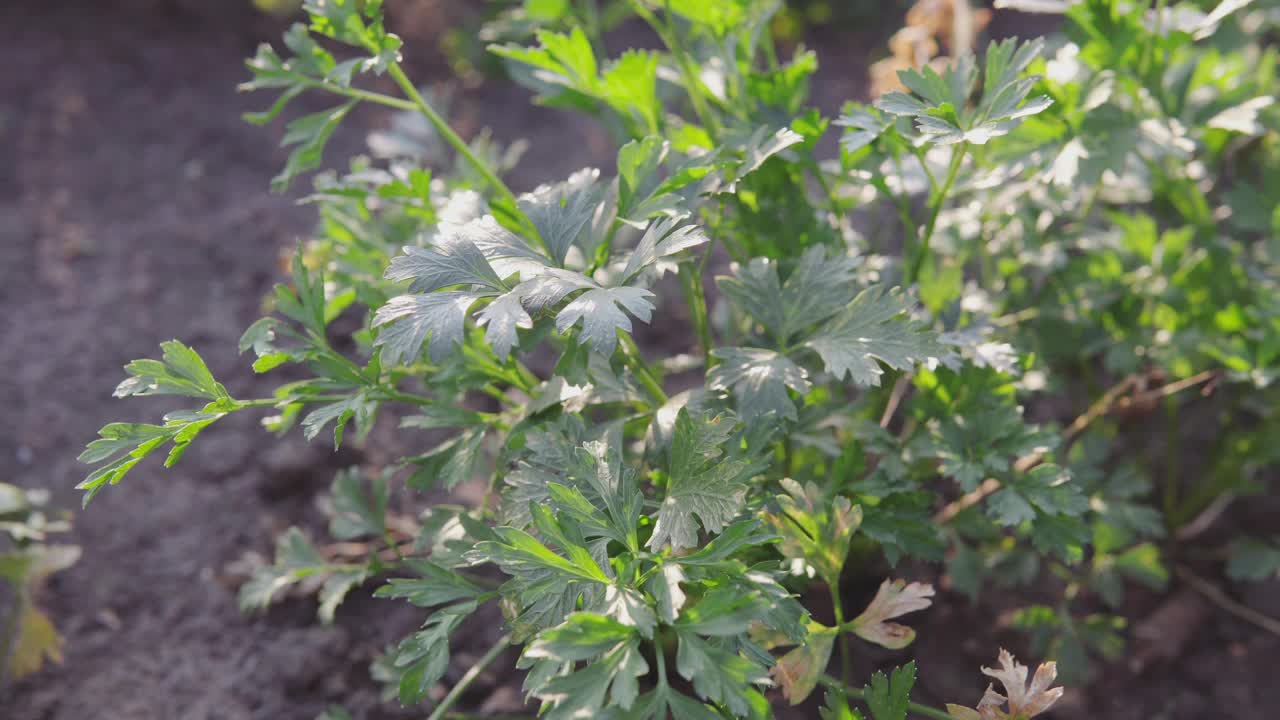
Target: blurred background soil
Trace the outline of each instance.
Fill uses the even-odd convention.
[[[244,0],[2,0],[0,12],[0,371],[0,479],[52,490],[61,506],[78,507],[74,485],[85,473],[74,457],[102,424],[115,420],[152,420],[172,403],[110,398],[124,362],[155,354],[158,341],[177,337],[197,348],[234,394],[250,398],[268,389],[234,353],[238,336],[260,313],[261,297],[280,276],[278,254],[311,230],[313,213],[290,196],[267,194],[268,181],[283,163],[279,124],[266,130],[245,124],[239,115],[267,101],[234,92],[247,75],[241,62],[259,42],[276,40],[287,21],[260,15]],[[335,469],[363,460],[357,452],[335,454],[296,435],[279,442],[257,429],[254,418],[233,416],[205,435],[171,472],[149,462],[75,518],[74,541],[85,548],[81,563],[54,578],[41,599],[66,636],[65,661],[0,692],[2,720],[307,719],[340,702],[361,719],[425,716],[382,701],[367,669],[375,654],[422,621],[421,610],[353,595],[331,627],[316,625],[310,601],[291,601],[265,614],[246,617],[237,610],[231,565],[249,548],[268,555],[275,534],[291,524],[319,527],[314,496],[328,486]],[[1273,717],[1280,695],[1274,676],[1280,643],[1177,591],[1177,612],[1151,597],[1143,612],[1167,608],[1166,628],[1191,628],[1177,648],[1140,669],[1116,665],[1088,693],[1074,691],[1054,717],[1109,720]],[[510,180],[517,191],[563,177],[584,164],[611,165],[609,139],[587,119],[533,106],[525,92],[498,79],[455,93],[452,116],[464,136],[490,126],[499,140],[527,139],[531,147]],[[975,636],[1000,610],[999,598],[977,607],[945,591],[936,609],[918,617],[922,693],[936,699],[976,700],[983,686],[976,667],[994,658],[997,643],[1019,641],[999,631]],[[866,92],[866,69],[899,18],[888,13],[880,27],[819,29],[811,39],[823,64],[815,101],[828,112]],[[409,63],[422,83],[448,80],[449,72],[438,53],[440,33],[466,16],[468,2],[404,0],[391,6],[393,29],[406,36]],[[502,669],[484,674],[464,702],[475,713],[520,710],[518,678]],[[363,150],[366,131],[386,124],[385,112],[365,109],[335,135],[326,154],[335,163]],[[454,682],[500,633],[499,617],[459,636],[446,683]],[[864,658],[867,668],[896,657],[882,653]],[[998,17],[996,34],[1023,29]],[[1255,602],[1276,603],[1275,588]],[[848,592],[865,602],[866,586]]]

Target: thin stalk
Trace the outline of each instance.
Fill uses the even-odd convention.
[[[892,202],[898,211],[899,217],[902,223],[904,234],[909,233],[914,226],[909,200],[906,196],[895,193],[890,189],[884,176],[877,172],[871,178],[872,185],[883,195]],[[899,163],[899,173],[901,176],[901,167]]]
[[[518,208],[515,196],[508,187],[486,163],[473,153],[470,147],[435,110],[423,97],[398,64],[391,64],[388,69],[388,73],[417,110],[423,114],[446,142],[475,169],[495,193],[513,208]],[[519,221],[532,229],[532,224],[521,214]]]
[[[418,106],[411,101],[384,94],[351,87],[343,87],[329,83],[299,76],[298,82],[308,87],[322,90],[338,95],[382,105],[405,111],[418,111]]]
[[[805,159],[805,165],[814,177],[828,204],[829,208],[833,215],[839,216],[841,212],[839,195],[838,197],[834,187],[829,183],[815,156],[811,155]]]
[[[702,92],[703,87],[691,59],[671,24],[662,22],[639,0],[629,0],[629,4],[635,13],[648,23],[671,52],[686,88],[686,93],[699,120],[713,140],[717,140],[720,130],[717,120],[707,107]],[[669,7],[666,17],[670,17]]]
[[[379,389],[387,400],[398,401],[413,405],[428,406],[438,404],[437,400],[404,392],[392,387],[384,387]]]
[[[823,674],[818,681],[824,686],[844,693],[849,697],[865,701],[867,694],[867,690],[853,687]],[[950,714],[940,709],[918,703],[908,702],[906,707],[910,713],[939,720],[955,720]]]
[[[847,634],[844,629],[845,623],[842,601],[840,594],[838,578],[837,582],[828,584],[833,607],[834,618],[839,632],[838,642],[840,647],[841,669],[840,677],[845,681],[852,667],[852,656]]]
[[[595,0],[578,0],[579,12],[582,17],[582,24],[592,46],[599,49],[602,55],[607,56],[603,41],[602,27],[598,9]]]
[[[0,639],[0,689],[4,689],[8,682],[11,662],[16,652],[18,638],[22,628],[22,619],[25,614],[29,600],[25,588],[16,585],[13,589],[14,598],[11,616],[6,621]]]
[[[923,149],[915,146],[911,146],[911,150],[920,163],[924,173],[929,183],[931,193],[937,190],[938,184],[927,161],[927,156]],[[901,163],[898,158],[898,154],[895,153],[895,161],[898,165],[899,174],[902,175]]]
[[[659,407],[665,404],[668,398],[661,384],[653,374],[652,370],[644,360],[633,338],[627,332],[619,333],[624,359],[654,401],[654,407]]]
[[[1177,405],[1173,396],[1169,395],[1164,397],[1163,403],[1165,412],[1165,443],[1163,463],[1163,510],[1166,518],[1172,518],[1180,504],[1180,495],[1178,467],[1178,453],[1180,449],[1178,441]]]
[[[1174,569],[1177,576],[1206,598],[1225,611],[1274,635],[1280,635],[1280,621],[1234,600],[1212,582],[1195,574],[1190,568],[1184,565],[1177,565]]]
[[[711,352],[713,345],[709,324],[707,304],[701,275],[695,266],[689,263],[682,263],[679,267],[679,276],[683,290],[692,312],[692,318],[704,358],[705,365],[709,367],[711,360]]]
[[[917,280],[923,264],[929,253],[931,241],[941,210],[956,179],[963,160],[969,148],[969,142],[962,142],[953,153],[946,180],[943,185],[938,191],[928,223],[916,249],[905,279],[908,284],[913,283]]]
[[[428,720],[442,720],[447,716],[450,709],[460,699],[462,695],[487,667],[492,664],[511,643],[511,635],[504,635],[465,674],[441,701],[428,718]]]
[[[660,693],[669,687],[667,672],[665,638],[660,628],[654,633],[654,654],[656,663],[657,679],[657,689]]]

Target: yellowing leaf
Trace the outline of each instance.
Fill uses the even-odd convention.
[[[63,659],[62,652],[63,639],[59,634],[48,616],[37,608],[30,606],[23,611],[10,663],[10,674],[15,678],[20,678],[38,671],[46,661],[61,663]]]
[[[929,607],[935,591],[931,584],[914,582],[909,584],[902,580],[885,580],[866,610],[853,621],[854,633],[865,640],[892,649],[899,649],[907,646],[914,640],[915,632],[911,628],[887,621],[905,614]]]

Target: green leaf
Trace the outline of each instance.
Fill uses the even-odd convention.
[[[644,322],[649,323],[654,307],[649,298],[655,297],[651,291],[635,287],[593,288],[580,295],[563,308],[556,317],[557,331],[566,332],[581,321],[580,344],[589,344],[593,350],[607,356],[612,354],[617,345],[617,331],[632,333],[632,324],[624,309]]]
[[[441,236],[434,247],[422,247],[406,246],[403,254],[392,259],[384,275],[386,279],[396,282],[411,280],[409,291],[415,293],[429,293],[449,286],[460,285],[479,286],[483,288],[501,292],[507,289],[498,277],[481,251],[465,234],[461,233]]]
[[[933,446],[929,451],[930,456],[941,460],[940,473],[954,479],[964,492],[973,492],[986,477],[1003,479],[1012,466],[1015,458],[1052,449],[1057,439],[1025,421],[1019,406],[996,399],[982,399],[973,407],[953,406],[950,413],[930,422],[929,429]]]
[[[402,418],[399,424],[400,428],[410,428],[428,430],[460,428],[471,428],[484,424],[484,417],[479,413],[463,407],[442,405],[429,405],[420,407],[417,414]]]
[[[377,407],[377,403],[370,401],[363,392],[358,392],[343,400],[320,407],[308,413],[302,422],[304,437],[310,442],[330,423],[334,423],[334,448],[341,446],[346,424],[354,418],[361,438],[371,426]]]
[[[942,561],[946,547],[938,526],[932,522],[931,508],[933,497],[930,493],[894,493],[874,504],[863,503],[863,519],[860,531],[879,543],[891,565],[895,565],[903,554],[935,561]]]
[[[411,362],[420,354],[422,346],[430,338],[429,353],[433,362],[440,362],[452,348],[463,344],[463,330],[467,312],[471,305],[484,295],[478,293],[461,291],[446,291],[427,294],[396,296],[378,309],[373,320],[373,327],[381,328],[374,344],[382,349],[383,362],[388,365]]]
[[[1159,547],[1151,543],[1142,543],[1126,550],[1115,557],[1115,568],[1125,576],[1156,591],[1162,591],[1168,586],[1169,572],[1162,559]]]
[[[1023,495],[1041,513],[1049,515],[1060,514],[1076,517],[1088,511],[1088,500],[1082,493],[1078,484],[1073,482],[1070,472],[1064,468],[1051,464],[1043,464],[1012,480],[1012,487]]]
[[[618,642],[580,669],[557,676],[531,690],[532,694],[549,704],[550,708],[542,716],[553,720],[597,716],[607,703],[625,710],[633,706],[639,696],[638,678],[648,673],[649,669],[637,642],[632,639]],[[584,638],[589,647],[595,638]],[[560,647],[568,644],[560,637]]]
[[[762,325],[779,343],[786,344],[798,332],[819,323],[837,313],[853,299],[854,271],[858,263],[857,259],[844,255],[828,258],[824,248],[816,246],[806,250],[784,283],[779,282],[777,263],[765,258],[755,258],[747,265],[736,268],[734,276],[717,278],[717,284],[729,300],[751,318]]]
[[[853,153],[873,143],[893,125],[893,117],[887,117],[875,108],[867,107],[855,107],[834,121],[837,126],[849,128],[841,137],[841,146],[847,153]],[[909,96],[899,93],[889,93],[881,98],[878,106],[886,112],[893,114],[914,114],[914,109],[907,113],[896,112],[904,107],[902,103],[890,101],[890,95],[908,99],[913,107],[921,104]]]
[[[400,702],[407,704],[419,703],[441,679],[448,667],[450,655],[448,641],[451,634],[477,607],[475,602],[466,602],[447,607],[436,612],[426,621],[421,630],[406,638],[398,645],[392,655],[392,667],[399,676],[398,693]]]
[[[680,584],[687,578],[680,563],[663,561],[645,583],[645,589],[654,598],[659,618],[666,624],[672,624],[678,619],[687,597]]]
[[[80,461],[89,464],[104,462],[75,487],[85,492],[82,502],[85,507],[104,486],[120,482],[135,465],[167,442],[173,442],[164,465],[169,468],[180,459],[189,445],[202,430],[226,415],[226,412],[210,412],[178,411],[165,416],[163,426],[142,424],[110,423],[99,431],[100,438],[89,443],[79,457]]]
[[[694,633],[686,631],[677,631],[678,642],[676,668],[680,675],[691,682],[700,697],[721,705],[737,716],[747,715],[751,709],[756,691],[749,686],[766,684],[769,679],[764,667],[741,655],[711,644]]]
[[[325,580],[318,594],[317,599],[319,604],[317,615],[322,624],[332,624],[337,608],[343,601],[349,592],[362,584],[369,578],[370,574],[366,568],[360,568],[338,569],[331,572]]]
[[[417,468],[407,482],[409,486],[419,490],[434,487],[454,488],[460,483],[471,480],[480,454],[479,450],[486,436],[485,428],[470,428],[421,455],[408,458]]]
[[[657,218],[650,223],[636,248],[632,253],[622,273],[623,282],[629,282],[642,271],[652,266],[661,259],[707,243],[709,239],[698,226],[690,224],[682,224],[683,216]]]
[[[720,533],[741,511],[747,480],[761,469],[761,464],[733,455],[725,456],[724,444],[733,428],[734,420],[725,416],[693,418],[683,407],[677,416],[671,450],[669,480],[666,495],[660,507],[648,546],[657,549],[669,544],[675,550],[698,546],[698,523],[710,534]]]
[[[238,596],[239,607],[243,610],[263,609],[274,602],[282,590],[310,578],[320,578],[318,616],[322,623],[331,623],[336,609],[349,590],[363,583],[369,576],[368,568],[357,565],[336,565],[327,563],[317,549],[298,528],[292,527],[277,538],[275,559],[273,563],[258,568],[248,582],[241,586]]]
[[[825,695],[823,708],[819,711],[821,720],[864,720],[861,713],[848,705],[848,701],[843,692],[836,690],[828,690]]]
[[[660,117],[663,109],[657,95],[657,82],[659,61],[657,53],[644,50],[628,49],[606,69],[601,78],[601,86],[604,100],[618,114],[629,121],[629,126],[641,132],[657,132],[660,128]]]
[[[588,226],[596,213],[602,192],[596,180],[599,171],[590,170],[577,173],[565,182],[540,187],[531,193],[523,195],[519,201],[519,208],[533,223],[551,259],[555,264],[563,266],[569,250]]]
[[[638,140],[633,140],[625,144],[619,149],[617,157],[618,179],[618,217],[629,217],[632,209],[651,196],[658,185],[659,180],[657,176],[658,169],[667,158],[670,148],[669,143],[659,136],[650,135]]]
[[[478,559],[495,563],[510,575],[536,579],[541,584],[551,576],[561,581],[584,581],[608,585],[611,581],[585,548],[571,544],[561,549],[569,555],[569,560],[555,553],[540,541],[522,530],[507,527],[496,529],[502,541],[480,543],[476,549]]]
[[[162,360],[136,360],[125,366],[125,370],[131,377],[121,382],[114,391],[114,397],[162,395],[179,395],[209,400],[230,399],[225,388],[215,380],[202,358],[192,349],[175,339],[161,344],[163,352]]]
[[[340,540],[348,540],[368,536],[381,538],[386,530],[386,515],[388,496],[387,478],[385,474],[372,477],[368,484],[368,495],[364,493],[360,470],[354,467],[338,472],[330,490],[333,500],[333,512],[329,526],[330,535]]]
[[[513,290],[498,297],[476,314],[476,324],[486,328],[485,340],[501,360],[505,361],[519,341],[518,329],[531,329],[534,321],[523,306],[521,290]]]
[[[271,187],[274,192],[284,192],[295,178],[304,173],[319,167],[326,144],[338,126],[356,104],[357,100],[352,100],[334,108],[304,116],[290,122],[281,143],[283,147],[296,146],[290,153],[284,168],[271,182]]]
[[[982,145],[1013,130],[1027,117],[1041,113],[1054,102],[1047,96],[1040,96],[1027,101],[1027,96],[1039,78],[1019,77],[1043,49],[1043,39],[1037,39],[1019,45],[1013,38],[1002,42],[992,42],[988,49],[981,97],[974,106],[969,104],[980,74],[969,55],[959,57],[940,75],[931,67],[901,71],[898,76],[913,95],[897,92],[888,93],[875,102],[877,108],[894,116],[913,118],[923,141],[941,145],[963,142]],[[865,117],[861,124],[870,125]],[[865,130],[875,131],[873,125]]]
[[[1232,578],[1237,580],[1260,581],[1280,575],[1280,542],[1249,537],[1238,540],[1232,544],[1226,573]]]
[[[688,566],[711,566],[726,562],[744,549],[778,541],[778,536],[764,531],[759,521],[753,518],[747,518],[732,523],[719,534],[697,550],[680,558],[681,564]]]
[[[944,357],[949,354],[934,332],[913,321],[909,316],[910,304],[899,291],[884,292],[882,287],[874,286],[863,291],[838,315],[816,332],[805,344],[822,358],[828,371],[838,379],[849,377],[858,385],[879,386],[884,365],[896,370],[906,370],[927,359]]]
[[[861,523],[862,511],[860,507],[852,506],[848,498],[840,496],[828,497],[812,481],[803,486],[791,478],[784,478],[780,483],[787,494],[776,496],[779,512],[765,515],[778,534],[782,536],[781,551],[785,557],[803,559],[830,585],[837,586],[853,534]]]
[[[865,688],[865,700],[874,720],[906,720],[910,695],[915,682],[916,670],[914,661],[894,670],[889,678],[882,672],[873,673],[870,684]]]
[[[561,625],[541,632],[534,641],[529,644],[523,654],[525,658],[554,660],[560,662],[575,662],[589,660],[635,637],[636,629],[604,615],[582,612],[571,614]]]
[[[460,600],[475,600],[483,593],[483,589],[460,574],[428,561],[410,557],[405,563],[419,578],[392,578],[374,592],[375,597],[384,598],[403,599],[418,607],[430,607]]]
[[[802,394],[808,392],[811,386],[807,378],[807,372],[785,356],[771,350],[755,348],[732,347],[713,349],[712,354],[719,362],[707,374],[707,388],[716,392],[732,391],[737,398],[738,413],[745,421],[771,413],[794,421],[798,419],[795,405],[787,393],[787,387]]]

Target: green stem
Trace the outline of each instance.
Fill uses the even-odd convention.
[[[887,181],[881,173],[877,172],[872,176],[871,182],[873,186],[896,206],[900,219],[903,224],[903,234],[910,232],[914,226],[909,200],[906,196],[894,193],[888,186]]]
[[[683,290],[692,312],[694,325],[704,357],[704,361],[706,368],[710,366],[713,343],[710,331],[706,298],[701,274],[695,266],[689,263],[682,263],[679,267],[679,276]]]
[[[391,387],[382,387],[380,390],[387,400],[398,401],[410,404],[422,406],[428,406],[438,404],[438,402],[433,399],[404,392]]]
[[[629,0],[629,4],[635,13],[648,23],[670,51],[676,63],[695,113],[713,141],[718,139],[720,129],[715,117],[706,105],[703,95],[703,86],[687,52],[671,24],[662,22],[639,0]],[[666,16],[670,17],[669,7]]]
[[[316,80],[299,75],[296,82],[312,88],[322,90],[338,95],[382,105],[397,109],[411,112],[420,109],[413,102],[392,96],[351,87],[343,87],[330,83]]]
[[[661,384],[653,374],[651,369],[643,359],[633,338],[628,333],[620,332],[621,346],[626,363],[630,367],[653,400],[655,408],[663,405],[669,400]]]
[[[927,161],[927,154],[922,148],[911,145],[911,150],[920,163],[923,170],[929,183],[931,193],[937,189],[938,185],[935,177],[932,172]],[[898,158],[898,154],[895,152],[895,160],[898,164],[899,174],[902,174],[901,164]]]
[[[811,154],[805,160],[805,165],[815,178],[828,203],[830,211],[838,217],[841,213],[841,205],[840,200],[834,188],[828,181],[815,156]]]
[[[844,614],[838,579],[833,583],[829,582],[828,586],[833,606],[833,611],[839,634],[838,642],[840,647],[841,665],[841,678],[846,679],[852,667],[851,650],[847,635],[844,629],[845,623]]]
[[[969,147],[969,142],[963,142],[954,150],[947,177],[943,185],[938,191],[937,196],[934,200],[931,214],[918,246],[915,250],[904,281],[909,284],[916,282],[925,260],[929,254],[931,241],[942,208],[957,177],[965,155]]]
[[[457,134],[443,117],[439,115],[423,97],[398,64],[393,64],[388,67],[388,73],[417,110],[423,114],[446,142],[476,170],[493,191],[497,195],[515,212],[519,213],[518,206],[515,196],[507,186],[485,162],[475,155],[468,144]],[[532,230],[532,238],[538,236],[530,221],[520,213],[516,219],[523,225],[526,232]]]
[[[428,718],[428,720],[443,720],[447,715],[451,707],[460,699],[462,695],[487,667],[493,663],[510,645],[511,641],[510,635],[503,635],[497,643],[484,654],[464,675],[459,681],[440,702]]]
[[[868,693],[865,689],[855,688],[824,674],[819,681],[824,686],[844,693],[849,697],[865,701]],[[938,720],[955,720],[952,716],[943,710],[913,702],[907,702],[908,711],[917,715]]]
[[[0,691],[8,684],[10,669],[10,664],[17,648],[18,637],[22,629],[22,622],[29,599],[25,588],[20,583],[13,586],[13,595],[14,599],[11,616],[6,620],[3,631],[0,635]],[[26,578],[19,578],[24,583]]]

